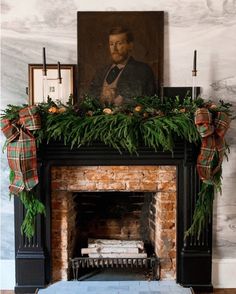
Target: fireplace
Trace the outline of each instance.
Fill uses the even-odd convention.
[[[58,142],[42,145],[39,150],[38,157],[40,184],[38,191],[39,198],[46,204],[46,219],[38,217],[35,237],[30,241],[20,235],[20,227],[24,213],[22,206],[16,197],[15,202],[16,261],[16,293],[33,293],[36,288],[41,288],[54,281],[70,278],[69,267],[69,258],[80,254],[74,249],[82,247],[86,239],[93,237],[132,239],[140,238],[152,245],[154,253],[160,258],[160,273],[161,279],[175,279],[179,283],[183,285],[206,291],[212,289],[211,280],[211,223],[201,235],[199,240],[194,237],[184,238],[184,233],[191,223],[194,207],[199,189],[199,180],[195,169],[196,153],[195,146],[182,141],[176,141],[174,153],[153,150],[145,147],[139,149],[139,155],[131,155],[124,151],[122,154],[102,144],[95,144],[91,146],[71,149]],[[94,203],[100,203],[111,197],[108,207],[118,218],[122,215],[125,225],[120,224],[108,214],[105,219],[100,216],[98,211],[89,210]],[[79,211],[83,208],[82,216],[94,212],[89,234],[85,235],[85,225],[83,221],[76,223],[78,216],[75,211],[75,205]],[[145,233],[143,227],[148,223],[148,228]],[[131,203],[131,206],[124,204]],[[77,245],[73,247],[76,241]]]

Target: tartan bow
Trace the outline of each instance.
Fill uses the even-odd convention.
[[[230,119],[228,115],[224,112],[217,112],[214,118],[212,114],[207,108],[199,108],[195,113],[195,124],[199,133],[202,138],[201,150],[197,160],[197,167],[198,173],[201,179],[211,183],[215,174],[221,169],[221,167],[225,151],[225,142],[224,138],[225,134],[229,127],[230,123]],[[217,159],[217,164],[215,167],[215,159]]]
[[[33,136],[29,131],[40,129],[41,127],[41,122],[39,114],[37,114],[37,106],[29,106],[19,111],[19,121],[11,121],[7,119],[1,119],[1,128],[3,132],[7,139],[7,156],[10,169],[14,172],[14,181],[10,184],[9,189],[12,194],[18,195],[21,191],[25,190],[29,191],[38,183],[37,166],[36,145],[35,140]]]

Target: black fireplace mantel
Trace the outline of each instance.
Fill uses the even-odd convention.
[[[190,144],[182,140],[176,140],[173,153],[169,152],[158,151],[145,147],[140,148],[137,155],[131,155],[125,151],[121,154],[116,150],[100,143],[73,149],[58,142],[47,144],[42,144],[38,151],[38,160],[40,184],[38,186],[38,197],[46,205],[46,218],[42,217],[37,217],[35,236],[30,240],[21,235],[20,228],[24,215],[24,210],[22,205],[18,198],[15,198],[15,248],[16,270],[16,285],[15,289],[16,293],[34,293],[37,288],[43,288],[51,282],[51,262],[50,258],[51,254],[51,190],[51,166],[70,166],[121,165],[175,165],[177,168],[177,210],[176,221],[177,219],[176,246],[177,250],[176,281],[184,286],[190,286],[197,290],[206,291],[212,291],[211,274],[212,250],[212,228],[211,223],[202,233],[199,240],[195,237],[184,238],[184,234],[188,227],[190,226],[198,192],[199,192],[200,183],[195,166],[197,153],[197,149],[194,144]]]

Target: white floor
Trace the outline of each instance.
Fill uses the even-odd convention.
[[[84,281],[80,282],[76,281],[61,281],[51,285],[46,289],[39,290],[39,294],[72,294],[76,293],[85,294],[190,294],[193,292],[188,288],[184,288],[172,281],[117,281]]]
[[[15,260],[0,260],[0,290],[10,290],[14,289],[15,285]]]

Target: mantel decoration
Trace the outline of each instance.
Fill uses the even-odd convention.
[[[179,137],[191,143],[201,146],[200,153],[197,160],[197,169],[202,183],[193,218],[193,223],[185,234],[199,236],[204,226],[206,226],[211,216],[213,207],[214,190],[221,191],[222,165],[223,158],[230,151],[224,139],[225,134],[232,118],[231,104],[221,101],[217,104],[211,101],[206,101],[200,98],[193,100],[189,97],[181,100],[177,97],[160,99],[156,96],[150,97],[137,97],[131,102],[120,106],[100,104],[99,100],[86,96],[80,104],[72,105],[72,96],[65,105],[59,101],[55,102],[48,97],[48,101],[31,106],[25,105],[19,106],[9,105],[1,115],[1,128],[7,139],[4,147],[7,148],[7,152],[10,171],[10,194],[19,196],[26,210],[26,215],[22,227],[22,232],[30,239],[34,234],[34,222],[36,214],[45,214],[45,206],[37,199],[36,190],[38,181],[37,172],[37,161],[36,154],[37,146],[52,141],[62,141],[73,148],[78,148],[83,145],[87,145],[99,141],[118,150],[121,154],[123,150],[138,154],[138,149],[141,144],[157,150],[161,148],[165,151],[172,151],[174,146],[175,138]]]

